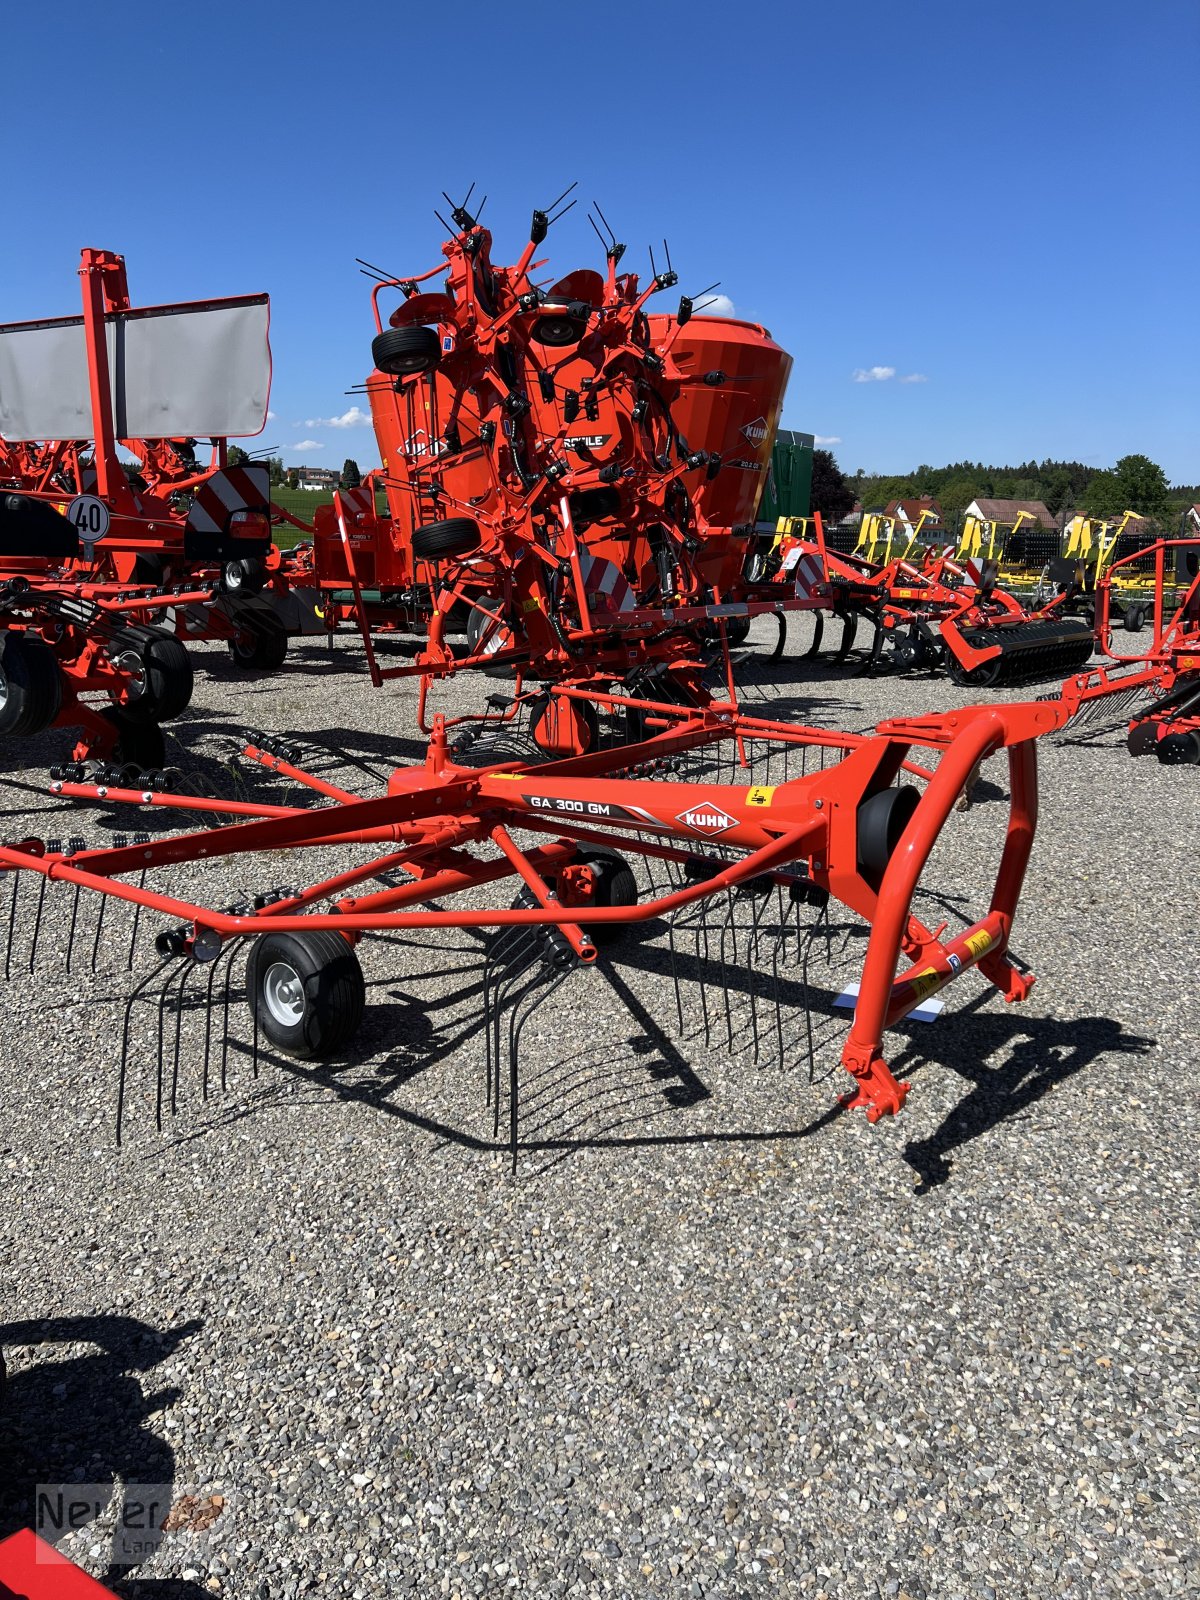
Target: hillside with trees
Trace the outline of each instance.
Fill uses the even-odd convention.
[[[890,476],[859,471],[853,475],[837,474],[866,509],[884,505],[893,500],[931,496],[938,501],[947,520],[955,519],[976,497],[1042,501],[1054,515],[1065,509],[1108,518],[1130,510],[1152,518],[1173,530],[1185,508],[1200,499],[1200,490],[1194,485],[1170,485],[1161,467],[1144,455],[1132,454],[1119,459],[1111,469],[1055,460],[1031,461],[1015,466],[991,466],[973,462],[960,462],[938,467],[922,464],[906,475]]]

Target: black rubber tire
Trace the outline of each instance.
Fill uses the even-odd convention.
[[[25,738],[41,732],[52,724],[60,711],[62,702],[62,675],[58,660],[50,646],[38,636],[14,631],[0,633],[0,733]]]
[[[1141,632],[1145,624],[1145,606],[1135,604],[1127,607],[1124,612],[1122,619],[1122,625],[1125,631],[1132,633]]]
[[[953,683],[960,687],[976,689],[989,689],[995,686],[1003,672],[1003,655],[994,657],[978,667],[971,669],[964,668],[950,650],[944,646],[944,656],[947,673]]]
[[[580,846],[575,859],[579,862],[584,862],[592,868],[595,881],[595,905],[605,907],[637,905],[638,897],[636,878],[626,859],[617,852],[605,846]],[[583,929],[598,948],[620,939],[626,931],[627,924],[590,924]]]
[[[563,348],[579,343],[587,329],[587,316],[579,311],[574,303],[558,303],[547,301],[541,307],[538,315],[530,327],[529,336],[531,341],[549,348]]]
[[[247,996],[261,1031],[279,1050],[303,1061],[332,1055],[350,1041],[361,1025],[365,1004],[365,982],[356,952],[341,934],[324,930],[298,933],[275,932],[256,938],[247,965]],[[272,969],[281,966],[291,971],[300,986],[296,1020],[290,1023],[272,1011],[268,998],[268,985],[281,981],[279,974],[272,980]]]
[[[621,510],[621,499],[619,491],[612,485],[604,484],[572,492],[568,498],[572,518],[577,527],[585,527],[599,520],[617,516]]]
[[[857,863],[859,872],[869,883],[878,884],[899,841],[921,798],[921,791],[911,784],[884,789],[871,796],[859,806],[857,816]]]
[[[124,628],[110,646],[110,658],[116,665],[128,651],[136,654],[144,674],[144,692],[124,706],[125,713],[133,720],[160,722],[175,718],[190,704],[194,686],[193,665],[187,649],[175,636],[155,626]]]
[[[485,631],[491,624],[491,619],[478,609],[472,608],[469,613],[466,624],[466,636],[469,655],[476,654]],[[502,603],[496,596],[482,595],[478,597],[480,605],[486,607],[488,611],[494,613],[501,609]],[[492,634],[493,639],[499,640],[501,631],[498,627]],[[503,642],[497,642],[497,648],[503,648]]]
[[[269,576],[265,560],[259,557],[247,557],[224,562],[222,573],[221,586],[226,592],[239,594],[258,593],[266,584]]]
[[[470,517],[457,517],[426,524],[414,530],[412,536],[412,551],[415,559],[430,561],[457,557],[472,553],[480,547],[481,539],[478,524]]]
[[[1200,765],[1200,733],[1193,731],[1186,731],[1167,735],[1158,741],[1155,751],[1158,761],[1164,765]]]
[[[116,743],[107,759],[114,766],[136,767],[139,773],[162,768],[165,764],[165,739],[161,728],[156,722],[130,718],[121,707],[109,707],[101,713],[103,718],[114,725],[117,731]]]
[[[749,636],[752,621],[751,617],[741,616],[725,618],[726,637],[728,645],[735,648],[745,644]]]
[[[245,669],[273,672],[282,666],[288,651],[288,634],[282,623],[273,616],[256,614],[252,617],[240,619],[240,632],[228,641],[228,648],[234,664]]]
[[[440,364],[441,344],[438,333],[432,328],[421,325],[382,330],[372,341],[372,358],[377,369],[392,376],[409,377],[431,372]]]

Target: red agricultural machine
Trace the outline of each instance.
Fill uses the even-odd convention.
[[[861,670],[945,668],[955,683],[980,690],[1063,676],[1088,662],[1096,642],[1091,626],[1052,607],[1030,611],[997,584],[995,563],[960,564],[942,549],[928,549],[918,560],[900,558],[881,564],[827,547],[819,513],[813,519],[814,538],[781,532],[761,573],[766,582],[823,602],[841,626],[840,640],[831,654],[838,665],[855,658]],[[822,650],[823,628],[818,617],[808,653],[816,657]],[[855,651],[860,624],[871,630],[865,651]],[[757,594],[764,585],[760,581],[748,591]]]
[[[1115,561],[1096,586],[1096,629],[1101,651],[1108,659],[1103,667],[1068,681],[1061,690],[1062,701],[1073,709],[1066,727],[1070,737],[1088,736],[1127,726],[1127,746],[1132,756],[1153,755],[1164,765],[1200,765],[1200,539],[1160,540]],[[1118,633],[1114,625],[1114,590],[1119,590],[1127,564],[1154,575],[1149,606],[1153,637],[1134,651],[1117,649],[1118,638],[1129,643],[1129,632]]]
[[[0,865],[13,879],[7,970],[34,968],[48,889],[61,884],[75,897],[71,941],[90,942],[78,905],[81,894],[114,916],[118,905],[142,914],[168,919],[156,942],[162,960],[132,993],[126,1014],[119,1105],[124,1107],[133,1004],[159,985],[155,1100],[159,1120],[180,1098],[180,1062],[202,1054],[204,1095],[216,1046],[225,1080],[234,958],[242,951],[257,1065],[262,1044],[305,1060],[347,1048],[363,1017],[365,987],[356,948],[364,938],[431,929],[485,930],[482,978],[489,1097],[499,1126],[501,1087],[506,1086],[513,1157],[519,1144],[518,1061],[524,1022],[561,982],[592,967],[606,939],[635,924],[667,926],[681,1022],[689,940],[701,989],[712,982],[717,950],[731,1047],[730,971],[751,970],[748,1020],[757,1050],[776,1040],[781,1061],[805,1050],[793,1019],[808,1016],[808,949],[834,904],[870,927],[852,1024],[840,1058],[856,1083],[847,1102],[875,1118],[899,1111],[907,1091],[884,1063],[884,1033],[973,966],[1010,1001],[1025,998],[1033,980],[1008,951],[1036,819],[1035,737],[1062,724],[1064,708],[1043,704],[981,706],[884,725],[871,737],[756,719],[721,701],[694,708],[639,702],[644,737],[633,745],[601,743],[590,753],[533,765],[512,757],[505,718],[437,719],[425,764],[395,769],[383,793],[363,798],[299,766],[298,748],[249,735],[242,756],[311,792],[313,805],[230,800],[128,787],[117,773],[55,783],[56,795],[159,813],[197,813],[214,826],[183,834],[126,836],[100,847],[30,838],[0,847]],[[1001,749],[1008,753],[1010,814],[990,906],[953,932],[942,914],[930,927],[914,909],[927,859],[977,764]],[[293,864],[294,883],[231,894],[229,904],[195,900],[187,866],[226,863],[243,886],[258,854]],[[180,1015],[194,1013],[198,982],[204,1040],[180,1048]],[[126,948],[110,920],[92,940],[92,952]],[[612,719],[630,710],[626,696],[602,697]],[[23,882],[38,881],[34,907],[19,909]],[[553,698],[576,703],[582,692],[556,687]],[[773,1022],[760,1026],[759,1007],[773,1008]]]
[[[54,725],[82,727],[77,754],[93,751],[154,765],[162,760],[158,724],[178,714],[190,699],[192,671],[182,640],[222,637],[242,664],[276,667],[286,651],[287,629],[259,591],[280,564],[272,539],[267,467],[228,465],[227,435],[262,428],[270,375],[266,295],[147,309],[130,306],[123,259],[106,252],[85,249],[82,258],[83,315],[0,327],[0,632],[3,636],[1,733],[24,736]],[[211,460],[202,466],[188,424],[212,435]],[[84,696],[105,695],[113,706],[101,712]],[[127,471],[119,450],[137,459]]]

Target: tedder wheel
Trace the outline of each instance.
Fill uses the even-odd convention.
[[[414,558],[429,561],[466,555],[478,549],[481,541],[478,525],[471,517],[456,517],[426,524],[414,530],[412,536],[412,549]]]
[[[278,1048],[297,1059],[312,1059],[333,1053],[351,1039],[361,1023],[365,1001],[365,982],[356,952],[342,935],[328,930],[299,933],[274,932],[256,939],[248,962],[247,989],[251,1009],[264,1033]]]
[[[256,614],[241,621],[239,633],[228,641],[228,647],[234,664],[243,668],[274,672],[284,663],[288,648],[288,634],[283,625],[273,616]]]
[[[62,681],[59,662],[50,646],[38,636],[16,632],[0,634],[0,732],[15,736],[29,736],[39,733],[52,724],[60,711],[62,699]]]
[[[1169,734],[1158,741],[1155,752],[1160,763],[1166,765],[1193,765],[1200,764],[1200,734],[1194,730]]]
[[[191,659],[184,645],[170,633],[155,627],[131,626],[123,629],[110,648],[109,655],[113,665],[128,673],[140,692],[123,707],[131,719],[157,722],[171,719],[187,708],[192,696],[194,679]],[[115,690],[109,693],[116,700]]]
[[[376,367],[381,371],[397,377],[415,376],[434,370],[440,362],[441,348],[439,336],[433,328],[422,326],[411,326],[381,331],[372,341],[372,356]]]
[[[117,734],[115,744],[108,758],[115,766],[135,766],[141,772],[164,768],[165,764],[165,742],[161,727],[156,722],[131,718],[122,707],[111,707],[101,712],[101,716],[115,727]]]
[[[752,619],[747,616],[725,618],[726,637],[730,647],[739,647],[745,644],[749,636]]]
[[[912,784],[882,790],[871,796],[860,805],[857,815],[857,862],[859,870],[866,880],[877,885],[881,881],[889,861],[920,800],[920,791]]]
[[[635,876],[627,861],[616,851],[600,846],[581,846],[576,855],[576,861],[589,866],[592,870],[594,893],[591,903],[598,907],[634,906],[637,902],[638,895]],[[627,924],[613,923],[609,924],[592,924],[584,929],[598,947],[619,939],[625,931]]]
[[[133,581],[136,585],[163,588],[167,580],[166,558],[160,554],[150,552],[136,555],[134,564]]]
[[[1137,604],[1126,607],[1122,620],[1124,630],[1133,633],[1141,632],[1145,624],[1145,607]]]
[[[266,562],[261,557],[249,557],[227,561],[224,565],[222,575],[222,586],[228,593],[256,593],[264,587],[268,578]]]
[[[552,696],[538,706],[531,718],[530,735],[537,748],[549,757],[554,758],[586,754],[595,749],[599,736],[599,719],[597,709],[591,701],[574,699],[568,696]]]

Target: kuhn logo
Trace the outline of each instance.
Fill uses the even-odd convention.
[[[678,820],[695,833],[712,836],[721,834],[737,826],[737,821],[719,807],[705,806],[696,806],[678,814]]]
[[[756,445],[761,443],[767,438],[768,430],[765,418],[761,417],[756,420],[745,425],[741,430],[742,436]]]

